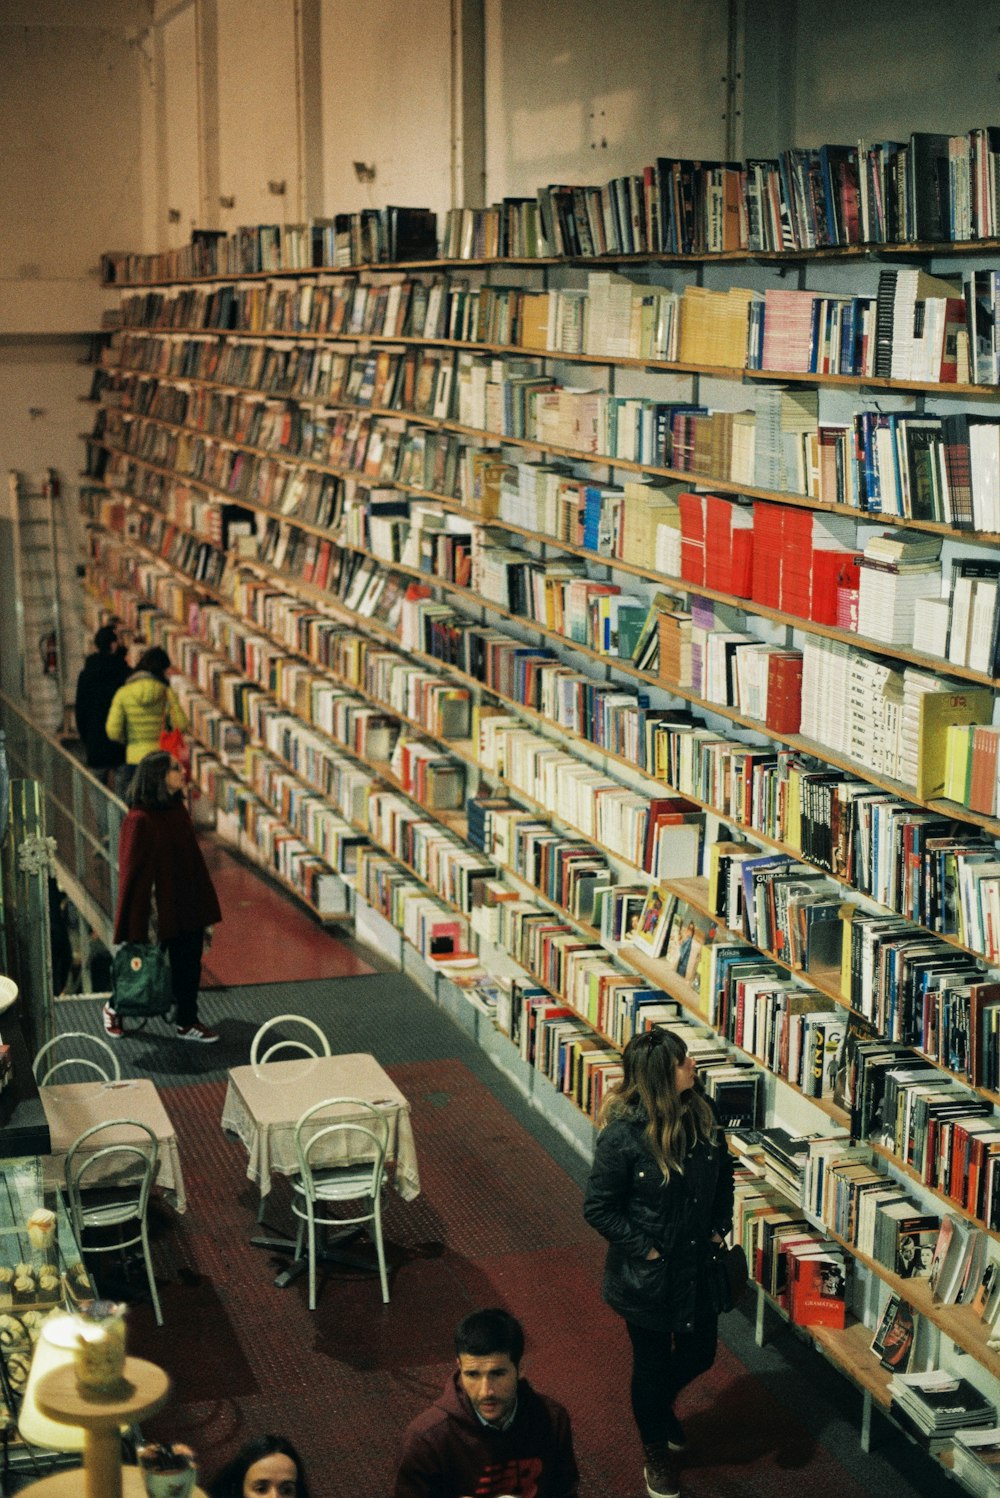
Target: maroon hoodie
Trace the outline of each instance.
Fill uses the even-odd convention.
[[[461,1386],[457,1369],[436,1401],[407,1427],[394,1498],[521,1498],[577,1498],[578,1478],[568,1414],[557,1402],[535,1392],[524,1378],[519,1381],[516,1413],[510,1426],[504,1431],[482,1424]]]

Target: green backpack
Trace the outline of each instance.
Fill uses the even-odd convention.
[[[112,995],[111,1006],[119,1017],[143,1018],[166,1015],[174,1006],[174,997],[167,953],[162,947],[139,943],[125,943],[117,948],[112,958]]]

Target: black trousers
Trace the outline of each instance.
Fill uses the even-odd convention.
[[[650,1445],[666,1441],[671,1435],[669,1420],[677,1394],[696,1377],[709,1369],[714,1361],[717,1347],[717,1318],[714,1312],[695,1320],[691,1331],[649,1330],[632,1322],[626,1323],[633,1350],[631,1397],[634,1418],[643,1444]]]
[[[205,934],[204,929],[182,932],[160,943],[169,955],[172,983],[176,1007],[176,1023],[186,1029],[198,1020],[197,1002],[201,976],[201,968]]]

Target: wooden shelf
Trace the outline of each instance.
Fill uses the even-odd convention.
[[[949,803],[920,799],[914,790],[799,734],[776,733],[737,709],[708,700],[686,689],[573,641],[545,625],[522,617],[447,577],[440,577],[377,556],[365,547],[331,537],[328,529],[218,489],[210,484],[129,451],[125,441],[159,440],[173,454],[173,444],[155,437],[158,431],[205,443],[228,461],[228,454],[238,451],[337,479],[379,483],[377,479],[341,465],[321,462],[279,449],[251,445],[192,425],[124,411],[107,404],[120,412],[117,430],[93,440],[134,466],[137,487],[143,473],[157,474],[186,487],[193,496],[192,508],[180,512],[202,524],[201,495],[208,505],[236,505],[304,535],[333,539],[338,546],[366,559],[367,563],[429,588],[433,597],[453,606],[458,615],[486,628],[508,621],[515,626],[512,636],[525,639],[527,646],[550,644],[567,664],[578,665],[596,681],[638,694],[653,689],[664,694],[661,700],[692,704],[700,721],[730,722],[738,733],[755,736],[752,741],[782,746],[888,792],[907,805],[927,809],[1000,838],[1000,817],[985,817]],[[192,339],[271,341],[284,345],[325,343],[338,345],[348,354],[373,347],[430,348],[500,358],[511,357],[538,360],[540,368],[559,364],[647,371],[653,375],[715,379],[752,386],[759,382],[857,392],[875,390],[904,394],[921,393],[937,399],[973,402],[997,397],[994,387],[894,380],[862,376],[819,375],[775,370],[751,370],[677,361],[587,354],[565,355],[556,350],[539,350],[519,345],[410,335],[301,333],[282,329],[247,333],[216,329],[161,329],[125,326],[123,337],[186,342]],[[675,481],[705,491],[744,496],[766,503],[843,516],[857,525],[890,526],[928,532],[967,546],[1000,548],[1000,534],[974,533],[934,522],[866,512],[803,495],[764,489],[681,469],[631,462],[609,454],[551,445],[534,438],[516,437],[471,427],[457,421],[391,408],[362,406],[341,400],[301,400],[289,394],[135,370],[136,380],[157,382],[164,386],[195,385],[315,409],[348,410],[367,421],[399,424],[499,448],[511,462],[521,453],[565,459],[580,474],[602,471],[620,478],[630,474]],[[911,648],[862,638],[852,631],[821,624],[704,586],[661,574],[643,560],[633,564],[513,523],[472,514],[452,497],[417,489],[415,485],[391,482],[392,489],[440,506],[448,514],[498,533],[521,537],[532,547],[543,547],[581,558],[589,569],[607,568],[669,590],[681,597],[699,597],[734,609],[782,630],[797,630],[804,636],[829,640],[887,661],[914,666],[957,681],[974,682],[995,691],[1000,684],[986,673],[960,668]],[[533,271],[554,265],[572,264],[596,269],[608,265],[726,263],[736,271],[741,263],[822,263],[833,260],[867,262],[877,256],[924,257],[930,254],[978,256],[1000,252],[1000,240],[988,244],[936,246],[872,246],[767,255],[602,257],[594,259],[552,260],[433,261],[395,266],[388,265],[262,272],[252,277],[218,275],[195,279],[207,283],[285,278],[307,281],[318,276],[351,277],[360,275],[376,284],[384,271],[412,276],[445,276],[451,271],[466,272],[472,265],[510,267],[519,262]],[[354,617],[337,598],[271,566],[234,555],[228,558],[230,568],[246,566],[248,572],[309,605],[318,607],[357,633],[447,677],[475,686],[530,724],[543,724],[553,742],[564,741],[585,760],[614,770],[628,768],[630,777],[620,776],[623,785],[634,788],[638,774],[662,791],[662,785],[627,759],[572,733],[567,734],[557,722],[512,699],[422,650],[401,650],[399,640],[378,621]],[[563,817],[555,817],[539,800],[493,771],[481,769],[475,744],[445,740],[377,696],[364,682],[350,679],[350,665],[343,676],[291,646],[251,618],[246,621],[248,628],[270,640],[276,649],[307,664],[382,713],[392,714],[404,727],[427,738],[528,809],[553,821],[556,832],[575,839],[584,835]],[[968,1308],[934,1306],[928,1294],[926,1306],[914,1281],[900,1281],[891,1272],[844,1245],[862,1269],[905,1296],[917,1310],[968,1351],[992,1377],[1000,1377],[1000,1355],[986,1346],[987,1330]],[[870,1352],[871,1331],[855,1323],[839,1333],[826,1328],[806,1328],[806,1334],[864,1391],[866,1398],[886,1409],[888,1376]],[[607,954],[657,987],[676,996],[698,1023],[708,1024],[705,1001],[696,991],[668,969],[666,964],[627,949]],[[838,969],[816,972],[792,971],[789,963],[753,946],[738,932],[732,937],[808,986],[813,986],[827,998],[847,1009]],[[599,933],[536,890],[514,869],[501,870],[517,888],[523,886],[530,898],[578,931],[582,939],[600,944]],[[745,826],[722,809],[691,796],[700,808],[746,834],[749,839],[809,865],[803,854],[752,826]],[[709,908],[707,880],[700,878],[661,880],[678,898],[713,921],[718,921]],[[169,574],[182,578],[183,585],[233,611],[233,603],[222,592],[183,573],[150,547],[145,550]],[[652,878],[614,850],[601,846],[588,834],[587,841],[632,883]],[[837,1123],[848,1122],[845,1113],[826,1100],[809,1098],[785,1078],[778,1078],[780,1087],[787,1087]],[[411,864],[373,837],[372,842],[444,904],[448,903]],[[195,530],[175,520],[157,505],[128,500],[130,506],[192,536]],[[418,812],[459,837],[465,830],[461,819],[437,814],[417,803]],[[873,1151],[886,1157],[896,1178],[907,1184],[919,1178],[897,1157],[875,1144]],[[370,766],[386,788],[414,800],[383,764]],[[331,752],[352,757],[350,748],[305,719],[306,730],[330,740]],[[937,1197],[947,1211],[972,1218],[955,1203],[920,1183],[922,1189]],[[263,743],[260,747],[282,768],[296,774],[295,768]],[[822,870],[836,886],[856,894],[845,880]],[[953,949],[966,950],[956,939],[930,934]],[[194,280],[172,281],[168,278],[143,285],[195,284]],[[885,909],[868,897],[858,894],[865,908]],[[611,1046],[612,1038],[597,1031],[595,1038]],[[198,537],[199,543],[219,547],[208,537]],[[322,787],[305,780],[311,791],[322,792]],[[978,1089],[993,1104],[997,1095]],[[124,546],[144,550],[134,542],[126,540]],[[136,344],[137,362],[145,351]],[[367,827],[356,829],[371,838]],[[122,290],[142,290],[138,284]],[[119,369],[119,380],[128,373]]]

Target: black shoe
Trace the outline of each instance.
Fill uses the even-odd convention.
[[[664,1442],[644,1445],[644,1480],[649,1498],[679,1498],[680,1492],[676,1462],[668,1444]]]

